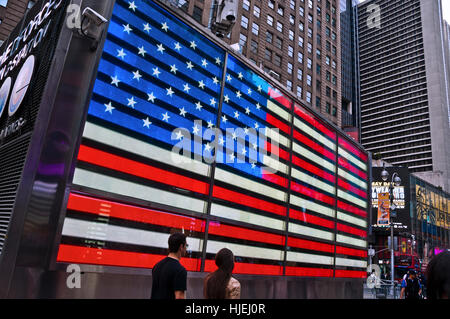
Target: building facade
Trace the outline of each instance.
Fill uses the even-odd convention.
[[[443,70],[449,70],[448,49],[445,45],[446,41],[440,1],[414,0],[389,1],[384,0],[366,1],[358,6],[358,17],[361,99],[361,142],[368,150],[394,165],[407,167],[413,172],[448,191],[450,186],[450,145],[447,140],[450,135],[449,114],[450,99],[449,94],[449,74]]]
[[[223,39],[230,44],[239,44],[239,52],[303,101],[314,108],[329,120],[341,127],[342,120],[341,81],[342,76],[341,63],[341,35],[340,28],[339,0],[291,0],[287,1],[267,0],[239,0],[239,9],[236,23],[230,35]],[[185,0],[164,0],[160,2],[169,3],[182,9],[205,27],[211,26],[215,1]]]
[[[7,39],[12,30],[16,27],[17,23],[21,20],[26,11],[34,5],[36,1],[32,0],[0,0],[0,45]]]

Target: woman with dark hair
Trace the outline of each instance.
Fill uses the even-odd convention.
[[[216,254],[215,262],[218,268],[215,272],[211,273],[205,278],[204,285],[204,297],[207,299],[240,299],[240,282],[231,276],[234,268],[234,256],[231,250],[224,248]]]
[[[444,251],[434,257],[429,263],[427,269],[427,298],[432,300],[437,299],[450,299],[450,251]]]

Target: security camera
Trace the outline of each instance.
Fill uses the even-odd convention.
[[[88,7],[86,8],[85,8],[82,14],[82,16],[83,20],[88,19],[89,23],[93,23],[97,26],[101,26],[103,24],[107,23],[108,21],[107,19],[89,7]]]

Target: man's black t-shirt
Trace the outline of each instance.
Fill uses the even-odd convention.
[[[187,272],[185,268],[181,265],[179,261],[173,258],[166,257],[155,265],[152,271],[152,290],[151,299],[175,299],[175,291],[186,291],[187,285]]]

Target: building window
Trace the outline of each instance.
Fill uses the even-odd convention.
[[[37,1],[31,0],[28,2],[28,4],[27,8],[30,9],[33,7],[36,2]]]
[[[313,37],[313,32],[312,28],[309,28],[308,26],[308,37],[311,38]]]
[[[331,88],[327,86],[326,87],[326,95],[327,97],[331,97]]]
[[[287,66],[287,70],[288,74],[292,74],[293,71],[293,67],[292,63],[288,62]]]
[[[299,47],[302,47],[303,49],[303,45],[304,41],[303,37],[299,36],[298,39],[298,43]]]
[[[308,0],[308,6],[311,10],[313,7],[313,1],[312,0]]]
[[[289,40],[293,41],[294,39],[294,31],[290,30],[289,31]]]
[[[316,97],[316,106],[319,110],[321,107],[321,101],[320,97]]]
[[[8,0],[0,0],[0,6],[6,7],[8,3]]]
[[[290,8],[293,10],[295,10],[295,4],[296,6],[295,0],[290,0]]]
[[[275,46],[280,49],[282,49],[283,44],[283,40],[279,37],[276,37]]]
[[[332,32],[332,36],[331,37],[333,41],[336,41],[337,37],[336,33],[334,32]]]
[[[266,60],[267,60],[271,61],[272,59],[272,51],[266,48],[265,51],[265,56]]]
[[[288,80],[287,79],[286,85],[289,90],[292,91],[292,81]]]
[[[250,5],[250,1],[248,0],[243,0],[243,9],[247,11],[249,11]]]
[[[313,16],[310,14],[308,14],[308,21],[311,25],[313,22]]]
[[[271,15],[267,15],[267,24],[271,26],[273,26],[274,19]]]
[[[304,30],[304,26],[303,22],[299,22],[299,30],[303,32]]]
[[[268,0],[268,7],[272,9],[274,9],[274,4],[276,3],[272,0]]]
[[[312,68],[312,61],[309,57],[307,60],[307,68],[310,69]]]
[[[241,26],[245,29],[249,28],[248,27],[248,18],[243,15],[241,18]]]
[[[302,98],[302,87],[301,86],[297,86],[297,96],[300,98]]]
[[[276,54],[275,55],[274,61],[277,66],[281,67],[282,61],[282,57],[280,55]]]
[[[271,32],[267,31],[266,32],[266,41],[270,43],[272,43],[273,38],[273,34]]]
[[[277,29],[279,32],[283,32],[283,24],[281,22],[277,21]]]
[[[308,53],[312,53],[312,44],[310,43],[307,44],[307,49]]]
[[[298,69],[297,74],[297,79],[301,81],[303,78],[303,73],[302,69]]]
[[[327,102],[326,105],[326,113],[330,114],[330,111],[331,107],[330,103]]]
[[[306,101],[309,103],[311,103],[311,99],[312,97],[311,92],[307,91],[306,94]]]
[[[337,108],[334,106],[333,106],[332,110],[332,114],[335,118],[337,115]]]
[[[260,9],[259,7],[255,5],[254,8],[253,13],[254,11],[254,16],[258,17],[259,19],[260,15]]]
[[[256,41],[252,40],[251,41],[251,52],[257,54],[258,52],[258,43]]]
[[[318,59],[321,59],[321,50],[320,49],[316,49],[316,54]]]
[[[256,35],[260,34],[259,33],[259,25],[257,23],[253,22],[252,27],[252,33]]]
[[[303,62],[303,53],[302,52],[298,52],[298,62],[302,64]]]
[[[288,48],[288,55],[289,57],[293,57],[294,50],[292,46],[289,45]]]
[[[332,75],[332,83],[336,85],[337,83],[337,77],[334,75]]]
[[[326,71],[326,80],[331,81],[331,73],[328,71]]]
[[[304,8],[300,6],[299,8],[299,12],[300,16],[302,16],[303,18],[304,14]]]
[[[326,59],[326,64],[329,65],[330,65],[330,58],[327,54]]]
[[[316,73],[320,75],[321,73],[321,65],[320,64],[316,64]]]
[[[241,33],[240,36],[239,43],[241,47],[241,48],[246,46],[247,38],[245,35]]]
[[[201,23],[202,21],[203,9],[199,7],[195,6],[194,5],[193,17],[197,22]]]
[[[312,78],[311,75],[307,74],[307,85],[310,86],[311,86],[312,82]]]
[[[279,5],[278,6],[278,11],[277,11],[280,16],[284,16],[284,7],[283,7]]]
[[[295,23],[295,17],[291,14],[289,18],[290,24],[294,25]]]

